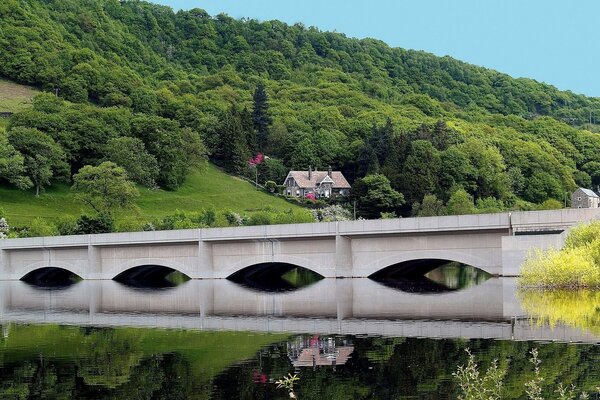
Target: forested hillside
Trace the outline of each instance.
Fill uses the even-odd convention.
[[[275,21],[235,20],[225,15],[211,16],[199,9],[175,12],[169,8],[138,1],[98,0],[4,0],[0,5],[0,76],[58,94],[59,100],[48,94],[35,99],[33,109],[16,114],[10,121],[6,137],[0,137],[0,156],[11,162],[0,163],[0,179],[21,187],[36,184],[26,160],[32,158],[16,138],[27,134],[54,154],[49,179],[68,179],[83,166],[108,159],[122,165],[133,157],[145,168],[132,172],[138,183],[175,190],[183,183],[189,168],[210,153],[210,159],[237,174],[247,173],[246,160],[260,151],[270,157],[259,169],[260,179],[281,181],[288,169],[335,167],[343,170],[351,182],[380,172],[405,199],[404,213],[430,193],[445,201],[460,188],[489,208],[526,207],[552,199],[562,200],[575,186],[600,185],[600,139],[594,117],[600,114],[600,100],[557,90],[553,87],[527,79],[514,79],[498,72],[421,52],[391,48],[380,41],[351,39],[342,35]]]

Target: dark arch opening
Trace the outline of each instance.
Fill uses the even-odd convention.
[[[20,280],[29,284],[43,288],[66,288],[82,280],[82,278],[69,270],[57,267],[45,267],[37,269],[30,272],[20,279]]]
[[[190,277],[172,268],[158,265],[143,265],[141,266],[133,267],[117,275],[113,280],[131,287],[140,288],[170,288],[175,287],[191,279]]]
[[[460,290],[482,283],[491,278],[492,275],[480,269],[466,264],[440,259],[424,259],[420,260],[412,260],[392,265],[381,270],[369,276],[369,278],[385,285],[391,287],[407,292],[414,293],[436,293]]]
[[[228,279],[236,283],[247,287],[253,289],[272,292],[297,290],[315,283],[325,277],[309,269],[292,264],[286,263],[261,263],[243,269],[229,276]]]

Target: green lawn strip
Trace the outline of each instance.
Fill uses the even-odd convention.
[[[39,93],[37,90],[31,87],[15,83],[0,78],[0,112],[11,112],[13,113],[18,112],[30,107],[32,99],[35,95]]]
[[[210,163],[206,168],[193,170],[184,185],[175,191],[153,190],[140,187],[140,196],[136,202],[140,210],[136,213],[126,213],[140,220],[150,220],[172,214],[178,210],[191,212],[206,209],[225,210],[229,209],[239,213],[246,214],[267,209],[275,211],[298,211],[303,209],[284,200],[255,189],[250,183],[226,174]],[[66,215],[77,216],[90,210],[72,196],[68,184],[58,183],[50,187],[37,199],[31,191],[21,191],[11,187],[0,185],[0,207],[4,209],[12,225],[19,226],[27,224],[36,217],[41,217],[51,221]],[[125,214],[117,215],[117,220]]]

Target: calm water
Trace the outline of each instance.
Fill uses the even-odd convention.
[[[297,289],[313,280],[294,272],[286,272],[286,291],[276,292],[224,280],[192,281],[161,289],[133,287],[110,281],[82,281],[63,288],[44,289],[21,282],[0,282],[0,319],[3,334],[0,340],[0,399],[46,398],[109,399],[286,399],[288,393],[272,383],[287,373],[299,374],[296,394],[301,399],[456,399],[457,382],[451,374],[467,360],[466,347],[472,350],[484,370],[496,358],[505,370],[505,398],[525,398],[523,384],[533,376],[528,350],[539,348],[547,398],[555,398],[552,392],[558,381],[591,391],[600,383],[600,292],[520,292],[513,278],[492,278],[476,270],[453,267],[432,272],[420,280],[378,283],[368,279],[323,279]]]

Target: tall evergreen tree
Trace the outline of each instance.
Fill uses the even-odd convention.
[[[393,126],[392,122],[390,118],[388,118],[385,125],[378,127],[374,126],[372,140],[371,140],[373,148],[380,164],[382,166],[386,164],[386,160],[393,145],[394,134],[393,136]]]
[[[252,113],[245,107],[240,114],[242,129],[244,133],[246,140],[246,144],[248,149],[253,156],[256,155],[259,150],[258,147],[258,143],[256,131],[254,128],[254,123]]]
[[[260,151],[264,151],[267,147],[268,133],[269,128],[272,122],[269,112],[268,96],[267,95],[263,84],[259,83],[256,88],[253,98],[253,110],[252,117],[257,136],[258,148]]]
[[[360,149],[357,164],[357,177],[361,178],[371,174],[376,174],[379,170],[379,162],[376,154],[372,146],[367,144]]]
[[[220,128],[220,136],[221,140],[219,148],[219,155],[224,168],[229,172],[237,174],[242,174],[245,170],[247,165],[247,161],[250,155],[246,143],[246,137],[242,127],[241,116],[233,105],[230,112],[226,113]]]

